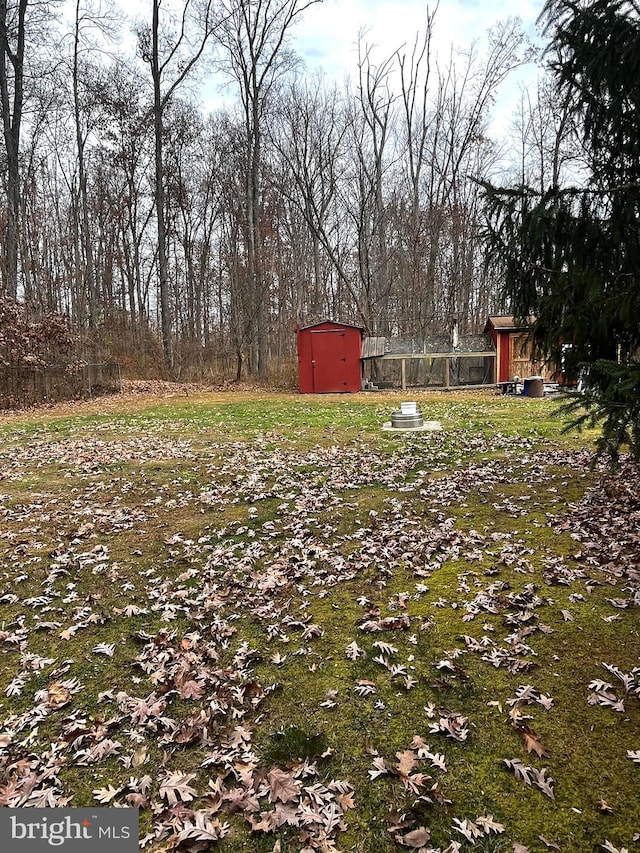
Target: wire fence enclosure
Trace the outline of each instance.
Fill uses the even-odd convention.
[[[122,384],[120,366],[114,362],[109,363],[54,365],[40,367],[25,365],[0,367],[0,409],[18,409],[44,403],[52,403],[70,400],[85,399],[102,395],[122,392]]]
[[[493,385],[497,382],[496,366],[496,351],[490,338],[486,335],[464,335],[454,340],[448,335],[432,335],[425,338],[392,337],[388,338],[365,338],[363,344],[364,380],[380,388],[444,388],[475,387]]]
[[[474,387],[494,385],[496,381],[495,376],[495,355],[489,354],[477,353],[454,356],[447,354],[388,356],[378,359],[365,370],[365,380],[370,379],[378,388],[395,388],[399,389],[416,388],[452,389],[462,387]]]

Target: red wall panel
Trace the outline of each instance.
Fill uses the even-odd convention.
[[[301,393],[353,393],[361,390],[361,368],[362,330],[358,327],[328,321],[298,330],[297,341],[298,345],[299,387]]]

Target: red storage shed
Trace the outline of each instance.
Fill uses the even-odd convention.
[[[530,317],[527,324],[517,322],[513,316],[489,316],[484,332],[490,335],[496,348],[497,358],[497,383],[506,382],[516,377],[523,378],[540,375],[546,379],[552,377],[553,373],[543,364],[533,359],[531,352],[531,344],[528,336],[529,330],[534,318]]]
[[[357,392],[361,390],[362,376],[361,362],[363,329],[357,326],[330,321],[326,321],[297,329],[297,342],[299,373],[299,389],[301,393],[318,393]]]

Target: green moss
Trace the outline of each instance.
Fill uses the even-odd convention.
[[[263,759],[267,764],[288,765],[304,759],[314,759],[320,757],[327,750],[327,737],[325,733],[309,733],[295,725],[287,725],[274,732],[270,733],[266,742],[261,751]]]

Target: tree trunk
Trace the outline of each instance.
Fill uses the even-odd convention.
[[[18,251],[20,219],[20,196],[19,154],[20,134],[23,104],[23,78],[25,39],[25,22],[28,0],[19,0],[18,8],[17,27],[15,38],[16,45],[14,50],[10,42],[7,0],[0,0],[0,96],[2,107],[3,129],[7,160],[7,218],[6,241],[6,266],[3,271],[4,279],[3,283],[5,291],[15,299],[18,289]],[[9,92],[11,87],[7,64],[7,59],[12,67],[13,79],[13,93]]]
[[[87,191],[87,180],[85,158],[85,143],[82,130],[80,110],[79,75],[80,9],[80,0],[76,0],[73,65],[73,90],[75,129],[78,165],[79,201],[79,223],[83,254],[81,261],[82,267],[79,272],[88,310],[87,320],[89,328],[95,328],[97,317],[97,304],[92,239],[89,222],[89,209]],[[81,317],[80,322],[84,324],[86,317]]]
[[[161,92],[161,73],[159,57],[159,10],[160,0],[153,0],[152,41],[151,67],[154,93],[153,115],[154,119],[155,165],[155,203],[158,245],[158,268],[161,324],[161,336],[166,368],[171,376],[174,370],[174,358],[172,336],[172,324],[167,252],[167,230],[166,225],[163,157],[163,106]]]

